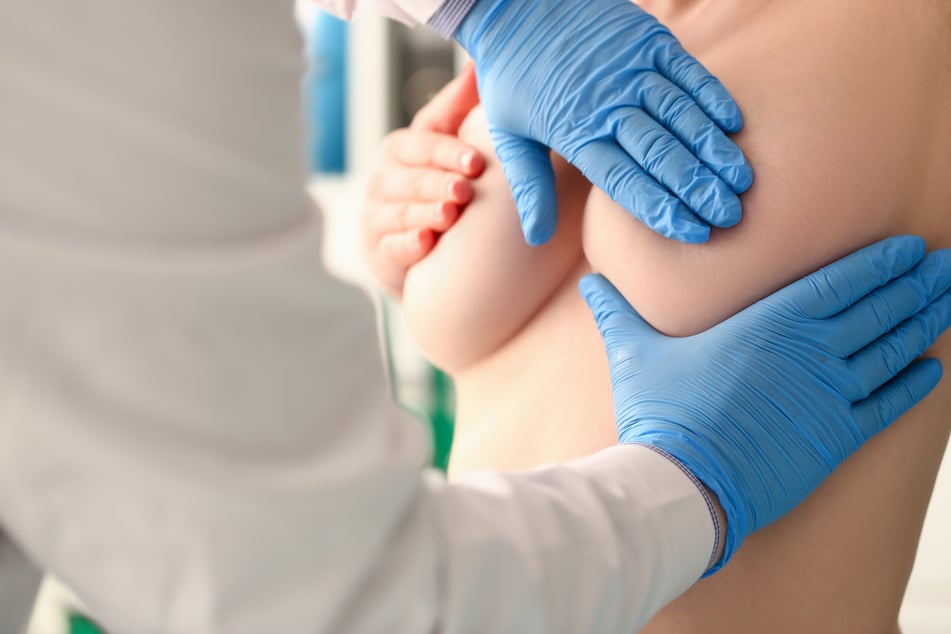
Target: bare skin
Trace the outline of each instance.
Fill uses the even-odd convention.
[[[460,138],[481,151],[487,162],[484,174],[473,182],[474,196],[454,226],[408,267],[402,299],[422,349],[455,377],[459,396],[452,474],[480,468],[514,469],[582,456],[615,442],[607,368],[601,342],[575,287],[579,277],[593,268],[606,274],[654,326],[673,335],[699,332],[816,267],[883,236],[908,232],[924,235],[931,248],[951,247],[951,180],[941,173],[951,161],[951,14],[948,2],[887,3],[881,0],[738,2],[644,2],[733,93],[747,118],[738,140],[757,171],[754,187],[744,198],[744,220],[734,229],[714,232],[709,245],[683,245],[655,236],[612,203],[569,167],[559,163],[560,227],[553,242],[540,249],[527,248],[484,129],[473,116]],[[855,455],[797,511],[749,539],[731,564],[715,576],[701,582],[659,614],[644,631],[652,634],[769,633],[893,634],[936,472],[951,430],[951,383],[945,381],[928,399]],[[951,364],[951,338],[944,336],[930,353]]]

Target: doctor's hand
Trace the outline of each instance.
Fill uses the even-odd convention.
[[[707,241],[711,226],[730,227],[741,219],[741,205],[737,196],[752,185],[752,170],[741,151],[725,134],[739,131],[742,125],[741,111],[723,85],[682,48],[674,36],[654,18],[627,0],[477,0],[454,36],[475,60],[480,91],[496,150],[516,201],[526,238],[530,244],[543,244],[553,235],[557,218],[557,203],[549,147],[575,165],[593,183],[649,227],[667,237],[690,243]]]
[[[684,338],[669,338],[652,329],[602,276],[587,276],[580,288],[595,316],[608,352],[620,442],[649,445],[683,465],[717,496],[728,520],[722,566],[748,535],[783,516],[802,501],[856,449],[922,399],[938,384],[942,370],[939,360],[927,359],[913,363],[951,323],[951,249],[924,255],[924,241],[909,235],[878,242],[838,261],[781,290],[705,332]]]
[[[485,166],[485,159],[478,150],[457,139],[460,126],[478,101],[474,71],[470,65],[416,114],[410,128],[394,131],[384,139],[369,179],[362,217],[362,229],[364,253],[371,271],[382,290],[399,300],[408,269],[430,253],[439,235],[451,228],[475,193],[469,180],[479,176]]]

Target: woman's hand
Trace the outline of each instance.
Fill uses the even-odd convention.
[[[461,124],[478,101],[474,72],[470,65],[417,114],[409,128],[395,131],[384,139],[368,184],[362,220],[364,247],[369,266],[381,288],[396,298],[400,297],[407,270],[431,252],[438,236],[453,225],[475,193],[469,179],[479,177],[486,164],[480,152],[460,141],[457,136]]]

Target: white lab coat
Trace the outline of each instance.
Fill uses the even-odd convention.
[[[331,279],[320,265],[320,224],[303,191],[298,102],[300,54],[290,2],[217,0],[6,0],[0,3],[0,523],[8,538],[0,544],[0,632],[14,632],[30,607],[22,598],[39,579],[21,555],[67,582],[111,633],[262,633],[628,632],[693,583],[705,569],[714,539],[710,515],[694,484],[672,464],[644,447],[619,447],[580,462],[514,475],[486,474],[452,486],[424,468],[428,443],[420,424],[398,416],[385,388],[370,304],[362,294]],[[3,603],[19,597],[19,613]]]
[[[319,6],[326,11],[344,19],[350,20],[357,12],[370,12],[380,14],[400,21],[411,26],[426,24],[439,7],[443,4],[444,0],[297,0],[298,3],[310,2]]]

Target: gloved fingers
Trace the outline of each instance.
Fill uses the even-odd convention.
[[[414,129],[400,129],[389,134],[381,144],[381,154],[388,162],[386,168],[392,163],[409,167],[434,168],[467,176],[473,178],[478,176],[485,167],[485,159],[477,149],[463,142],[454,136]]]
[[[469,179],[462,175],[437,169],[417,167],[410,168],[394,167],[377,176],[378,183],[374,191],[375,196],[386,201],[404,201],[433,202],[445,200],[461,205],[469,204],[474,195],[474,189]]]
[[[919,237],[907,235],[888,238],[863,248],[834,262],[774,293],[772,300],[789,302],[810,319],[826,319],[843,311],[871,292],[914,268],[925,254],[925,241]]]
[[[743,127],[743,117],[738,105],[723,84],[698,61],[683,49],[682,45],[672,36],[665,44],[656,47],[654,63],[659,72],[687,93],[720,128],[730,133],[738,132]]]
[[[898,374],[902,370],[926,351],[951,324],[951,293],[945,291],[939,298],[924,309],[902,323],[896,328],[852,356],[847,363],[851,373],[859,378],[857,387],[862,391],[858,394],[846,394],[854,401],[862,399]]]
[[[912,270],[859,300],[851,307],[832,318],[833,327],[838,329],[841,334],[836,339],[834,351],[841,356],[851,356],[917,313],[941,298],[951,286],[951,248],[930,253]]]
[[[660,125],[674,134],[683,145],[736,193],[741,193],[749,189],[753,180],[753,172],[741,149],[710,118],[691,97],[677,86],[662,78],[657,78],[648,89],[643,91],[641,105]]]
[[[539,143],[495,129],[490,129],[491,136],[518,210],[525,239],[531,245],[537,246],[546,243],[554,234],[557,222],[557,199],[554,172],[552,167],[549,148]]]
[[[620,146],[640,165],[643,170],[676,196],[698,217],[713,225],[727,227],[737,223],[741,215],[741,203],[731,187],[718,177],[683,145],[677,138],[645,112],[634,108],[627,108],[615,113],[617,120],[617,139]]]
[[[852,411],[855,422],[866,438],[870,438],[893,422],[929,394],[940,381],[942,374],[942,365],[938,359],[923,359],[908,367],[896,377],[874,392],[866,399],[854,405]]]
[[[666,237],[688,243],[702,243],[709,239],[710,230],[709,225],[691,211],[685,204],[649,175],[620,147],[610,141],[597,141],[586,144],[572,161],[592,183],[603,190],[616,202],[629,211],[639,220],[656,232]]]
[[[594,317],[606,347],[610,363],[636,357],[641,345],[634,345],[662,336],[644,320],[613,285],[604,276],[597,274],[588,274],[579,281],[579,289]]]

